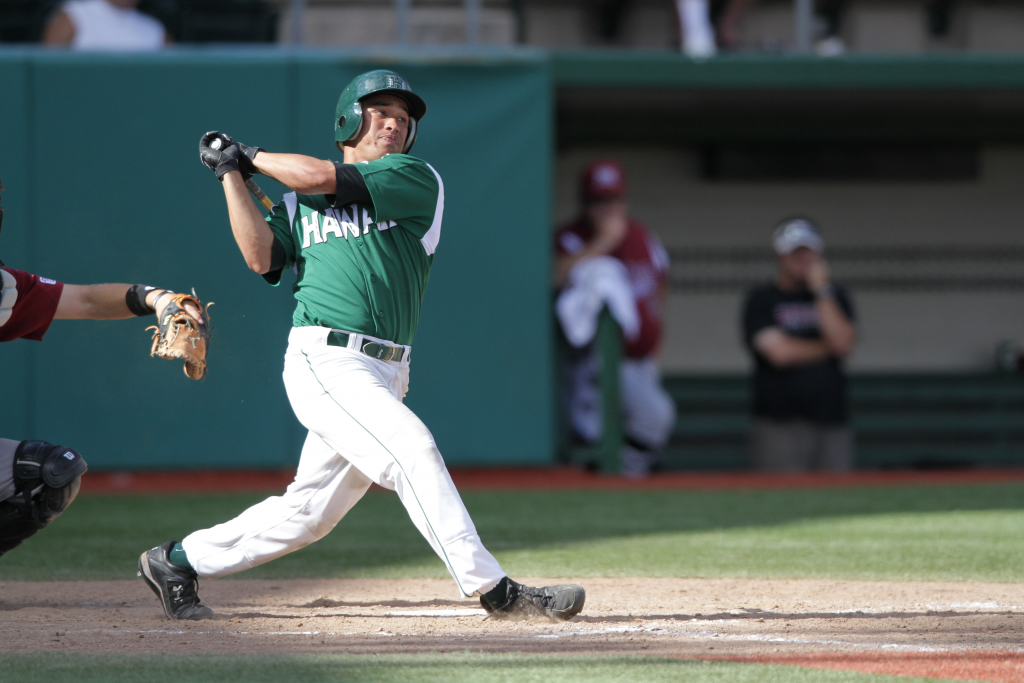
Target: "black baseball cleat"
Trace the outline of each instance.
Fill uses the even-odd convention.
[[[566,621],[579,614],[585,604],[585,591],[581,586],[569,584],[537,588],[530,587],[517,583],[507,578],[507,593],[505,603],[493,607],[481,596],[481,604],[488,613],[487,619],[518,621],[543,617],[556,621]]]
[[[170,562],[168,555],[176,541],[170,541],[143,553],[138,562],[139,574],[161,601],[166,616],[170,619],[198,620],[212,618],[214,614],[213,610],[201,604],[197,592],[198,576],[194,571],[176,566]]]

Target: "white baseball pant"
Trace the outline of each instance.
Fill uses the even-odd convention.
[[[628,437],[652,449],[660,449],[668,442],[676,419],[676,408],[671,397],[662,386],[660,371],[654,358],[632,359],[623,357],[620,362],[620,398],[625,420],[625,432]],[[598,358],[595,352],[574,363],[568,370],[569,390],[569,416],[574,429],[581,437],[590,442],[597,442],[603,433],[603,420],[600,388],[597,384]]]
[[[428,429],[402,401],[408,389],[409,355],[408,346],[402,361],[383,362],[360,353],[364,335],[351,335],[348,349],[325,345],[329,329],[321,327],[300,327],[291,329],[283,376],[290,403],[300,422],[309,429],[294,481],[282,496],[270,497],[228,522],[190,534],[182,542],[190,562],[201,577],[220,577],[256,566],[303,547],[327,535],[374,483],[397,492],[411,519],[447,567],[465,597],[488,591],[506,575],[496,560],[484,547]]]

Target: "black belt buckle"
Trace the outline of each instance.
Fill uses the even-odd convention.
[[[379,360],[386,362],[393,361],[396,354],[397,347],[390,346],[376,342],[369,341],[364,343],[362,350],[364,354]],[[375,351],[372,347],[376,347]]]
[[[397,346],[393,346],[372,341],[365,341],[359,351],[365,355],[386,362],[400,360],[404,354],[404,348]],[[347,333],[336,331],[332,331],[327,335],[326,345],[347,348],[351,335]]]

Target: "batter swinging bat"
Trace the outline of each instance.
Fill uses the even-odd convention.
[[[247,188],[251,193],[268,211],[273,209],[273,203],[265,194],[255,181],[250,177],[245,183]],[[210,142],[210,147],[216,150],[221,148],[224,142],[219,136]]]

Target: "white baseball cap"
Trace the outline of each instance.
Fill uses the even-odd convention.
[[[776,228],[773,234],[773,246],[776,253],[782,255],[791,253],[800,247],[806,247],[820,254],[824,249],[824,242],[813,223],[804,218],[794,218],[785,221]]]

